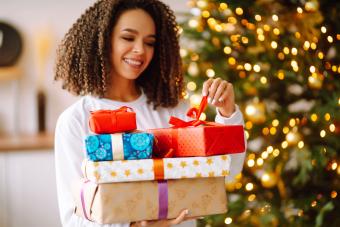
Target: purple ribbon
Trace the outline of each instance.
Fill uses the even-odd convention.
[[[89,181],[90,180],[86,180],[83,184],[82,188],[81,186],[81,191],[80,195],[81,197],[81,201],[83,213],[86,219],[90,221],[91,221],[87,215],[85,203],[84,194],[84,189],[86,185]]]
[[[158,195],[159,207],[159,211],[158,218],[161,219],[166,219],[168,215],[168,189],[167,180],[159,180],[158,183]]]

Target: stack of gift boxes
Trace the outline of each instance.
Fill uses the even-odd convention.
[[[178,119],[181,123],[177,127],[147,130],[146,132],[136,132],[136,116],[134,112],[125,106],[120,109],[112,111],[104,110],[93,112],[90,119],[90,128],[95,134],[89,136],[85,139],[87,156],[82,167],[84,178],[76,191],[76,213],[89,220],[102,224],[175,218],[184,209],[190,210],[188,217],[225,213],[227,208],[227,201],[225,189],[225,178],[229,173],[231,166],[231,154],[245,152],[244,130],[241,125],[232,126],[216,125],[212,123],[196,127],[198,124],[192,122],[187,125],[183,125],[183,121]]]

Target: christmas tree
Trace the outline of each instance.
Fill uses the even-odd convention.
[[[340,71],[339,58],[340,22],[339,13],[340,5],[339,1],[297,0],[270,0],[244,1],[189,0],[190,11],[181,24],[182,31],[181,36],[182,47],[181,52],[187,85],[186,97],[195,105],[199,104],[202,84],[207,78],[221,77],[234,85],[236,101],[245,115],[245,129],[248,142],[247,154],[243,171],[235,180],[226,184],[226,188],[229,198],[228,212],[224,215],[218,215],[207,217],[199,222],[200,226],[340,226],[339,208],[340,170],[339,159],[340,143]],[[208,109],[205,116],[211,120],[214,110]]]

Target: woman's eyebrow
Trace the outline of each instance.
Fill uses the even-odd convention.
[[[139,32],[137,30],[129,28],[126,28],[121,30],[123,32],[129,32],[134,34],[138,34]],[[151,34],[146,37],[149,37],[156,38],[156,35],[152,34]]]

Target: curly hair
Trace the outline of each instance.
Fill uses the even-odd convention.
[[[152,17],[156,27],[156,41],[153,58],[149,65],[141,75],[137,78],[136,83],[143,91],[146,95],[149,103],[153,103],[155,109],[157,106],[170,107],[176,106],[182,97],[183,87],[182,63],[179,53],[179,34],[175,16],[173,11],[165,4],[157,0],[99,0],[85,11],[66,34],[57,51],[57,56],[55,72],[55,80],[62,80],[62,87],[67,90],[77,95],[86,95],[88,94],[100,97],[104,97],[105,93],[110,85],[110,70],[111,66],[110,55],[112,49],[111,44],[111,37],[113,29],[120,15],[125,11],[135,9],[142,9]]]

